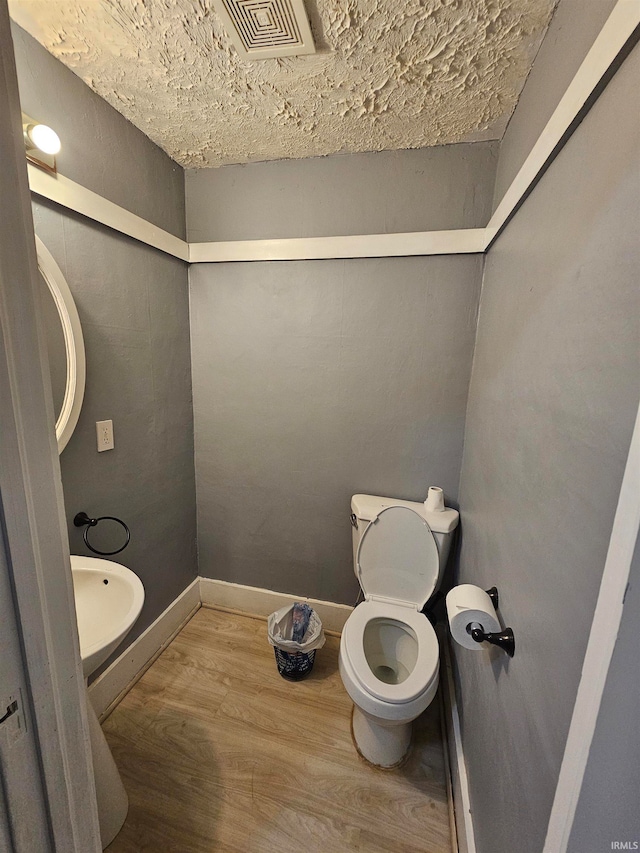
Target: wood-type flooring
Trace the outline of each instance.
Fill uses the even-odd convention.
[[[386,853],[452,853],[438,699],[414,724],[414,741],[409,758],[401,768],[384,771],[373,768],[357,755],[350,734],[351,703],[338,673],[339,638],[328,637],[325,647],[317,652],[313,673],[298,684],[285,681],[278,673],[264,621],[202,607],[108,717],[103,727],[131,801],[125,826],[107,849],[109,853]]]

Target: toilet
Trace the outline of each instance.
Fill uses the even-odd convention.
[[[339,667],[343,684],[354,704],[352,723],[353,738],[360,754],[373,765],[388,768],[399,765],[407,755],[411,741],[412,722],[428,707],[436,693],[439,677],[439,646],[434,628],[421,610],[439,587],[459,518],[458,511],[448,508],[438,512],[428,512],[421,503],[369,495],[353,495],[352,503],[354,569],[365,598],[347,619],[340,642]]]

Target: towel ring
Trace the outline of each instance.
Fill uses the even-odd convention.
[[[84,542],[88,549],[101,556],[111,556],[119,553],[125,549],[130,541],[130,530],[124,521],[115,517],[107,516],[92,519],[84,512],[79,512],[74,518],[74,525],[77,527],[85,527],[83,534]],[[93,547],[88,540],[89,529],[96,526],[101,520],[112,520],[118,522],[124,529],[126,536],[126,540],[123,546],[114,551],[108,552],[101,551]]]

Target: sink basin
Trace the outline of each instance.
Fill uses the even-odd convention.
[[[109,560],[71,555],[71,564],[83,670],[85,678],[95,671],[109,656],[133,626],[141,611],[144,601],[144,588],[138,576],[128,568]]]
[[[143,586],[137,575],[123,565],[105,559],[71,555],[71,566],[83,672],[86,679],[106,660],[133,626],[141,611],[145,595]],[[128,811],[128,796],[92,704],[87,693],[87,713],[102,849],[106,848],[121,829]]]

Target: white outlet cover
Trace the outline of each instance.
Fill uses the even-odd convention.
[[[112,420],[96,421],[97,448],[98,452],[101,452],[114,449],[114,443],[113,424]]]

